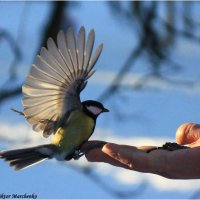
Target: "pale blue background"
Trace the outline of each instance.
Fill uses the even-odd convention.
[[[180,124],[190,121],[198,123],[200,120],[200,87],[192,88],[170,86],[166,89],[161,85],[156,89],[130,90],[118,96],[126,96],[125,100],[118,100],[117,95],[104,103],[111,111],[110,113],[100,117],[97,123],[97,127],[103,130],[101,135],[95,137],[101,139],[117,137],[118,138],[166,138],[173,141],[176,129]],[[8,194],[19,193],[17,194],[32,193],[38,194],[38,198],[116,198],[95,184],[85,175],[77,170],[57,162],[47,161],[39,165],[20,172],[15,172],[4,163],[0,161],[0,193]],[[71,20],[76,24],[75,29],[77,33],[80,26],[84,25],[87,31],[94,27],[96,34],[96,44],[104,42],[104,50],[96,66],[97,73],[106,72],[113,74],[121,67],[127,58],[133,45],[136,45],[134,32],[124,20],[120,20],[110,12],[107,2],[75,2],[70,11]],[[17,71],[18,75],[17,83],[23,81],[33,60],[33,56],[37,50],[41,36],[40,34],[44,27],[51,7],[50,3],[46,2],[29,2],[25,4],[24,2],[0,2],[0,29],[5,29],[12,33],[22,49],[23,59]],[[176,44],[173,53],[173,58],[181,65],[187,66],[177,73],[173,72],[168,74],[183,79],[199,82],[200,72],[199,63],[200,49],[197,44],[180,39]],[[143,191],[136,196],[129,196],[135,198],[190,198],[193,194],[192,183],[196,189],[199,182],[192,181],[189,189],[178,190],[174,189],[164,190],[157,188],[149,182],[145,182]],[[10,111],[11,106],[22,110],[21,101],[21,96],[7,101],[0,106],[0,126],[6,125],[14,128],[16,124],[26,124],[24,119]],[[0,83],[4,82],[8,75],[8,70],[9,62],[13,57],[6,42],[2,40],[0,43]],[[120,181],[116,181],[112,173],[108,174],[97,171],[95,172],[104,182],[115,189],[125,191],[130,190],[134,191],[137,186],[137,181],[133,184],[126,184]],[[104,84],[104,80],[97,82],[94,77],[83,92],[82,99],[97,99],[109,84]],[[148,63],[144,60],[139,60],[131,73],[134,74],[148,73]],[[115,113],[116,107],[131,118],[118,119]],[[25,16],[27,18],[23,20],[23,29],[19,28],[20,18],[25,5],[26,7]],[[15,143],[4,142],[2,139],[1,148],[11,148]],[[16,134],[10,129],[9,137]],[[141,177],[148,181],[144,173]],[[0,135],[4,134],[3,129],[0,129]],[[161,177],[160,181],[164,182],[167,180]],[[136,174],[140,178],[140,174],[136,172],[131,172]],[[4,87],[12,87],[11,83]],[[117,168],[113,166],[113,174]]]

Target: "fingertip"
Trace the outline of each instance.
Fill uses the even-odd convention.
[[[192,142],[195,142],[193,141],[195,137],[194,138],[194,133],[198,130],[200,129],[200,125],[199,124],[191,123],[185,123],[178,127],[178,128],[176,132],[176,139],[177,143],[183,145],[188,144]]]
[[[190,128],[192,124],[193,123],[185,123],[180,126],[178,128],[176,132],[176,139],[177,143],[182,145],[186,143],[186,135],[187,135]]]

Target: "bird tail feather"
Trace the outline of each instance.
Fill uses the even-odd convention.
[[[17,149],[2,151],[0,153],[0,158],[9,163],[9,165],[15,169],[16,170],[20,170],[36,164],[45,160],[48,159],[52,158],[56,150],[56,146],[52,144],[48,144],[46,145],[42,145],[34,147],[21,149]]]

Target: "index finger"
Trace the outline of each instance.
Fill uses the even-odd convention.
[[[103,145],[102,148],[98,148],[98,145],[99,147],[101,143],[102,145],[102,141],[89,141],[85,143],[84,143],[81,148],[85,153],[85,155],[86,159],[90,162],[102,162],[110,164],[114,166],[126,168],[127,169],[128,167],[120,162],[112,158],[108,155],[102,151]],[[107,144],[106,141],[105,144]],[[92,149],[89,148],[93,147],[92,148]],[[90,149],[89,151],[87,150]],[[96,145],[96,149],[95,147]]]

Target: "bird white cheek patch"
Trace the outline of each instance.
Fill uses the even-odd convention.
[[[87,109],[95,115],[96,115],[102,112],[102,109],[94,106],[87,106]]]

